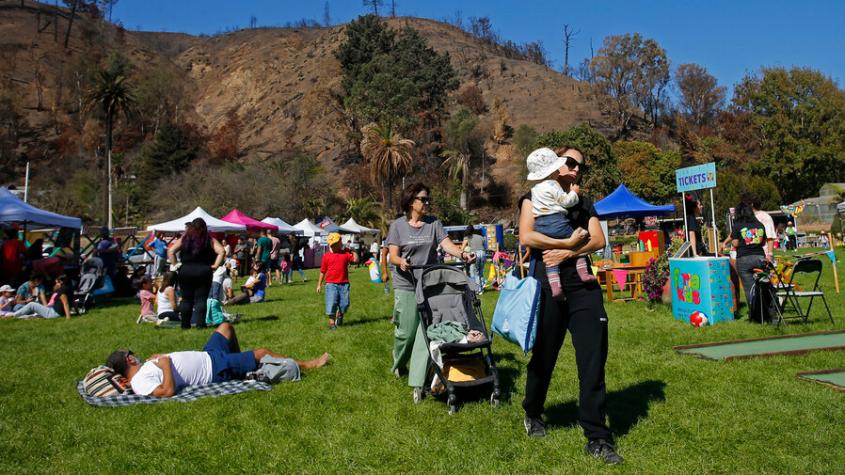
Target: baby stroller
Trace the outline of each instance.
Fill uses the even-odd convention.
[[[72,310],[79,315],[83,314],[94,305],[94,291],[103,285],[103,268],[102,261],[98,258],[90,258],[83,263],[82,268],[82,274],[80,277],[79,282],[74,292],[74,296],[72,306]]]
[[[445,387],[449,414],[457,412],[458,392],[467,392],[493,386],[488,399],[492,406],[498,405],[500,393],[498,374],[492,358],[491,341],[482,313],[477,293],[477,284],[469,280],[459,268],[448,265],[435,265],[414,268],[413,274],[419,274],[416,284],[416,300],[423,329],[423,337],[432,359],[435,376]],[[461,332],[472,336],[471,342],[467,337],[459,339]],[[474,373],[466,369],[475,369]]]

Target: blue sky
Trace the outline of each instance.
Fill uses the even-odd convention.
[[[680,0],[535,1],[477,0],[397,0],[397,15],[422,17],[434,19],[454,18],[458,11],[466,24],[469,17],[488,16],[500,37],[520,42],[541,40],[558,70],[563,64],[563,25],[568,24],[579,31],[570,52],[570,66],[590,56],[590,39],[597,51],[605,36],[637,32],[654,39],[666,49],[672,64],[695,63],[702,65],[730,90],[745,74],[757,72],[763,66],[804,66],[816,69],[833,78],[842,87],[845,82],[845,2],[814,0],[801,1],[771,0],[698,1]],[[278,26],[304,18],[322,21],[326,2],[322,0],[120,0],[116,6],[112,17],[129,29],[212,34],[247,25],[254,14],[259,26]],[[360,0],[328,0],[332,24],[348,22],[366,11]],[[387,13],[391,1],[386,0],[384,9]]]

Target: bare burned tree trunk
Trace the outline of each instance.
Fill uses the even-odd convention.
[[[76,13],[78,6],[80,0],[74,0],[72,4],[71,11],[69,18],[68,28],[67,29],[64,42],[64,48],[66,49],[68,48],[71,31],[74,19],[75,19]]]
[[[565,53],[563,73],[567,76],[571,76],[571,71],[569,65],[569,52],[572,44],[572,40],[576,35],[580,33],[580,30],[576,31],[570,29],[569,25],[564,25],[564,41]]]

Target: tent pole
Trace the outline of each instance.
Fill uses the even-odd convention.
[[[687,227],[687,214],[686,210],[685,197],[683,191],[681,194],[683,214],[684,214],[684,219],[683,223],[684,227],[684,242],[689,242],[689,235]]]
[[[714,201],[713,188],[710,188],[711,211],[712,219],[713,232],[714,242],[715,256],[719,258],[719,246],[717,230],[716,226],[715,209]]]
[[[24,193],[24,203],[28,203],[28,189],[29,185],[30,167],[30,163],[31,162],[27,161],[26,166],[25,176]]]

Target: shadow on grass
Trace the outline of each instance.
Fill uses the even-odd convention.
[[[279,320],[279,317],[274,315],[269,315],[261,317],[254,318],[246,317],[245,319],[243,316],[239,323],[241,324],[246,323],[258,322],[269,321],[275,321]]]
[[[614,391],[607,393],[607,409],[609,426],[612,433],[617,437],[624,436],[641,420],[648,416],[649,408],[653,401],[665,401],[665,382],[657,380],[647,380],[635,384],[621,390]],[[578,408],[575,400],[549,407],[546,411],[547,423],[551,426],[571,427],[578,425]]]
[[[358,319],[348,320],[344,318],[342,326],[345,327],[368,324],[376,322],[381,322],[390,321],[391,315],[378,317],[368,318],[364,318]]]

